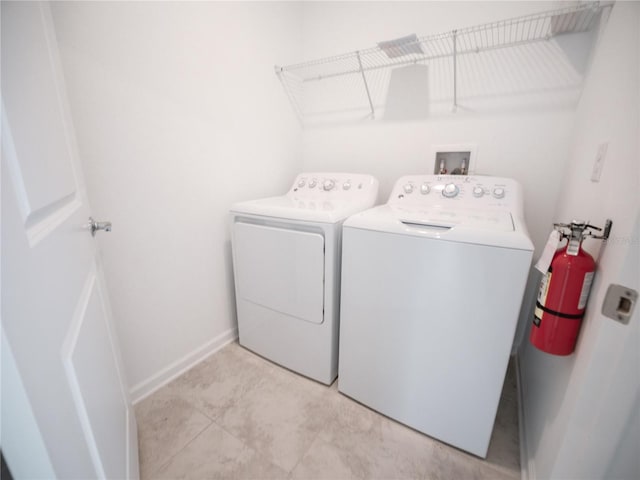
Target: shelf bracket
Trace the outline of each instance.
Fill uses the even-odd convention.
[[[280,82],[291,105],[298,121],[301,126],[303,126],[303,113],[302,108],[299,104],[288,85],[285,77],[285,73],[284,68],[277,65],[275,65],[274,70]]]
[[[453,50],[453,54],[452,58],[453,64],[453,102],[452,111],[455,112],[457,111],[457,51],[457,30],[453,30],[452,32]]]
[[[356,50],[356,54],[358,61],[360,72],[362,76],[366,93],[371,111],[371,118],[375,120],[375,113],[366,77],[364,71],[361,59],[360,52]]]

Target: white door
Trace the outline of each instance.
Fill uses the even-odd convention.
[[[3,1],[1,5],[2,117],[2,332],[18,377],[12,384],[20,386],[28,401],[9,403],[5,380],[16,377],[3,373],[3,426],[2,449],[15,478],[42,476],[46,469],[36,470],[35,465],[50,465],[58,478],[138,478],[137,437],[135,421],[125,382],[94,240],[86,227],[90,211],[86,199],[49,5]],[[17,454],[33,447],[33,436],[43,448],[34,450],[40,459]],[[33,419],[33,423],[20,430],[20,418]]]

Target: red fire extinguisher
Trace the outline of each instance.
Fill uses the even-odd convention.
[[[550,354],[566,356],[573,353],[584,314],[596,267],[593,257],[582,249],[582,242],[585,237],[608,239],[612,221],[607,220],[604,234],[596,237],[590,230],[603,230],[580,221],[574,221],[569,224],[554,224],[558,239],[568,239],[567,245],[555,251],[549,266],[541,281],[530,336],[531,343],[539,349]]]

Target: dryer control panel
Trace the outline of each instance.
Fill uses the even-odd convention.
[[[364,174],[332,173],[303,173],[298,175],[288,193],[288,195],[300,200],[309,199],[321,199],[344,200],[373,197],[377,196],[378,182],[373,176]]]
[[[304,173],[297,176],[286,194],[277,196],[235,203],[231,207],[231,214],[236,215],[255,215],[290,220],[333,224],[344,221],[347,217],[364,210],[373,207],[377,199],[378,189],[378,180],[371,175],[361,174],[335,173]]]
[[[512,211],[519,209],[522,203],[520,186],[515,180],[501,177],[479,176],[441,175],[412,175],[402,177],[396,182],[388,201],[389,205],[421,206],[463,208],[496,209]]]

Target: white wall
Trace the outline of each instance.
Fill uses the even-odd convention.
[[[569,143],[573,122],[573,110],[509,115],[458,116],[454,118],[418,123],[388,124],[375,123],[366,125],[306,130],[303,137],[305,170],[329,170],[371,173],[381,181],[379,202],[385,202],[396,179],[407,174],[432,173],[434,161],[429,156],[432,145],[463,144],[477,144],[477,164],[472,166],[475,173],[516,178],[524,188],[526,221],[538,252],[543,245],[547,235],[560,188],[560,183],[556,169],[563,164],[569,152]]]
[[[99,236],[105,270],[134,398],[144,394],[235,334],[234,299],[229,250],[227,211],[232,201],[276,194],[284,190],[299,169],[369,172],[381,179],[380,201],[384,201],[395,179],[402,174],[428,172],[433,168],[433,158],[428,158],[433,145],[474,142],[478,148],[474,172],[514,177],[524,185],[526,219],[538,253],[543,245],[560,191],[560,174],[569,152],[580,69],[571,70],[572,51],[550,41],[545,47],[555,55],[552,68],[540,61],[540,50],[528,52],[524,60],[549,75],[559,65],[570,81],[542,91],[517,91],[523,76],[518,64],[482,79],[507,95],[473,96],[474,76],[461,77],[461,107],[456,114],[446,111],[410,122],[388,121],[325,124],[322,128],[307,128],[302,134],[271,66],[346,52],[410,33],[429,34],[554,8],[559,2],[300,2],[281,3],[57,2],[52,6],[77,134],[95,218],[113,220],[114,232]],[[460,73],[475,73],[469,64]]]
[[[525,218],[535,249],[534,259],[540,254],[548,235],[561,187],[561,175],[569,154],[575,111],[595,34],[568,35],[555,40],[460,57],[458,64],[458,110],[452,113],[453,77],[450,59],[428,62],[426,83],[430,103],[421,117],[412,112],[403,119],[394,108],[394,118],[388,119],[386,107],[398,100],[391,93],[388,76],[377,71],[370,77],[374,104],[379,107],[375,121],[362,119],[364,110],[350,110],[350,121],[345,121],[345,113],[311,116],[312,126],[303,131],[304,170],[341,170],[375,174],[380,181],[379,202],[385,202],[395,180],[402,175],[434,172],[434,146],[457,144],[473,144],[477,146],[475,161],[470,166],[470,173],[510,177],[520,182],[524,191]],[[411,34],[428,35],[568,6],[566,2],[339,2],[335,3],[309,3],[304,10],[304,54],[307,59],[320,58],[372,46],[378,42]],[[355,78],[326,88],[306,87],[313,108],[336,97],[327,110],[337,109],[341,103],[348,108],[357,105],[344,97],[362,91]],[[537,277],[530,273],[514,345],[514,353],[530,318]],[[359,104],[366,106],[366,96]],[[352,121],[358,114],[362,120]]]
[[[527,341],[522,346],[519,362],[523,388],[524,428],[530,478],[615,478],[637,478],[640,474],[640,436],[637,412],[640,404],[639,308],[627,327],[601,315],[603,298],[610,283],[618,283],[636,289],[640,287],[638,249],[640,242],[640,5],[636,2],[618,2],[615,6],[597,49],[576,114],[576,126],[571,145],[571,154],[562,180],[563,188],[554,217],[555,222],[583,218],[601,226],[607,217],[613,220],[612,237],[603,248],[598,241],[588,241],[585,246],[598,260],[598,269],[575,353],[567,357],[555,357],[536,350]],[[600,183],[589,181],[599,143],[610,142]]]
[[[477,144],[476,162],[470,166],[474,173],[516,178],[524,187],[526,220],[538,254],[546,240],[560,188],[560,173],[568,156],[575,108],[580,88],[572,88],[570,94],[559,100],[558,93],[568,89],[563,83],[542,93],[528,90],[514,94],[522,78],[504,70],[504,63],[488,63],[481,67],[469,65],[460,72],[460,106],[456,114],[450,111],[452,97],[448,85],[439,94],[433,85],[441,76],[450,76],[451,71],[437,64],[430,64],[430,96],[447,107],[429,111],[422,119],[407,121],[364,120],[351,122],[325,120],[321,126],[306,128],[303,134],[303,156],[305,170],[340,170],[375,174],[381,182],[379,201],[385,202],[395,180],[402,175],[433,172],[434,160],[431,155],[433,145],[462,144]],[[308,60],[374,46],[377,42],[410,34],[427,35],[533,13],[558,7],[557,2],[338,2],[306,4],[304,10],[304,55]],[[539,51],[528,51],[510,70],[529,67],[547,69],[546,60]],[[573,79],[581,80],[581,73],[573,71],[566,56],[556,52],[564,70],[573,72]],[[488,78],[486,70],[497,66],[503,69]],[[491,95],[483,95],[480,83],[492,89]],[[554,78],[556,71],[545,71],[545,78]],[[504,50],[502,60],[512,60]],[[556,75],[557,81],[565,81],[561,75]]]
[[[276,194],[286,189],[300,167],[299,127],[273,70],[273,64],[300,60],[300,5],[293,3],[103,2],[53,2],[52,9],[94,218],[113,221],[113,232],[99,236],[107,282],[134,400],[235,335],[234,303],[227,212],[234,201]]]

